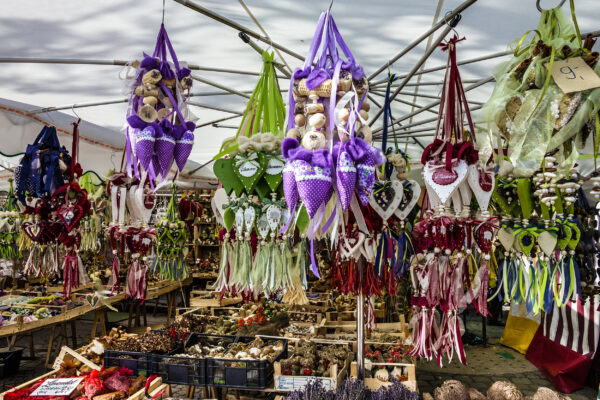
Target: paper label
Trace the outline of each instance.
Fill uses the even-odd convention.
[[[81,377],[82,378],[66,378],[48,379],[41,384],[35,391],[31,393],[31,396],[69,396],[77,387],[83,380],[85,378]]]
[[[269,175],[277,175],[282,173],[284,166],[284,162],[278,159],[274,158],[273,158],[269,160],[266,172]]]
[[[239,169],[239,173],[244,177],[251,177],[255,175],[258,171],[259,167],[253,163],[249,162],[244,162]]]
[[[563,60],[555,60],[553,66],[551,74],[555,82],[564,93],[578,92],[599,87],[600,87],[600,76],[590,67],[589,67],[581,57],[574,57]],[[546,63],[546,68],[549,68],[549,63]]]

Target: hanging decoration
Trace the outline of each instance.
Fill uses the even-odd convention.
[[[156,255],[151,268],[154,274],[161,277],[162,279],[181,280],[187,278],[188,274],[188,270],[186,260],[188,250],[186,246],[188,235],[185,223],[177,217],[178,210],[176,205],[177,199],[176,186],[173,185],[171,197],[168,206],[166,216],[157,224],[156,231]],[[143,255],[147,252],[149,245],[148,241],[149,237],[140,236],[140,245],[132,244],[132,247],[142,246],[135,252]],[[140,275],[139,265],[135,264],[138,266],[138,272],[129,271],[136,276]]]
[[[494,185],[494,171],[479,155],[474,145],[474,129],[456,60],[456,45],[462,40],[455,36],[439,46],[448,53],[448,63],[442,93],[435,141],[427,146],[422,156],[422,173],[427,193],[428,211],[424,205],[420,219],[412,231],[414,249],[416,254],[410,269],[413,292],[412,302],[413,308],[412,327],[413,355],[422,356],[429,360],[434,357],[441,366],[445,355],[451,361],[455,352],[462,363],[466,362],[459,326],[458,312],[471,302],[477,312],[487,316],[487,286],[493,241],[498,227],[497,218],[489,216],[488,206]],[[479,210],[472,209],[474,196]]]
[[[137,67],[130,89],[131,93],[127,115],[126,141],[127,175],[139,178],[144,183],[148,175],[152,188],[158,178],[166,179],[174,162],[178,171],[182,171],[193,148],[195,124],[192,116],[185,103],[193,82],[190,69],[178,60],[163,23],[161,25],[153,54],[149,55],[144,53],[144,57]],[[143,173],[140,177],[139,164]]]
[[[291,222],[299,210],[305,209],[310,219],[310,262],[313,273],[319,277],[314,251],[314,238],[331,229],[334,243],[341,220],[341,214],[351,209],[362,225],[366,229],[359,203],[368,204],[375,178],[375,167],[384,161],[380,151],[371,146],[372,132],[367,124],[369,105],[365,101],[368,90],[368,83],[361,66],[357,64],[352,54],[342,38],[330,12],[326,11],[321,14],[304,66],[296,69],[290,82],[287,138],[282,142],[282,154],[286,161],[283,173],[283,187]],[[331,200],[333,211],[329,219],[325,221],[326,205]]]
[[[14,179],[10,178],[9,181],[9,189],[6,197],[6,201],[0,209],[0,259],[9,260],[13,260],[21,258],[22,254],[19,248],[19,238],[21,234],[20,217],[20,211],[17,203],[17,199],[13,190],[13,185]]]

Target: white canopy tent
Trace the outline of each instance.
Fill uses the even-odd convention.
[[[159,0],[82,2],[73,0],[29,1],[5,0],[0,18],[0,37],[4,38],[0,58],[0,82],[2,97],[36,105],[35,116],[51,123],[58,113],[45,111],[44,107],[56,107],[71,115],[71,104],[112,103],[76,108],[77,115],[89,123],[82,127],[82,134],[109,146],[82,151],[84,169],[95,169],[95,159],[101,160],[98,173],[105,173],[112,167],[111,156],[124,146],[123,127],[126,109],[124,86],[119,76],[123,64],[140,58],[142,51],[151,52],[162,17],[163,2]],[[197,12],[192,8],[199,6],[264,36],[242,5],[247,7],[272,41],[303,57],[308,49],[320,12],[331,4],[326,0],[290,1],[228,0],[166,0],[164,18],[166,27],[179,58],[201,68],[192,72],[196,78],[192,110],[199,119],[195,145],[190,159],[203,165],[217,153],[223,139],[234,134],[247,99],[243,96],[254,88],[262,63],[260,55],[238,37],[239,31]],[[355,0],[340,1],[332,4],[332,12],[343,37],[368,76],[388,63],[391,58],[428,30],[434,21],[462,4],[463,0],[431,0],[417,1],[379,0],[367,3]],[[535,0],[479,0],[465,10],[456,31],[468,39],[458,45],[458,61],[482,58],[506,51],[508,43],[537,26],[539,16]],[[393,114],[397,118],[434,101],[439,96],[444,70],[440,69],[413,78],[394,101]],[[15,128],[14,117],[0,115],[1,152],[23,151],[36,129]],[[581,32],[599,30],[600,12],[596,0],[575,0]],[[490,77],[490,69],[508,57],[504,56],[462,65],[461,72],[466,86]],[[401,143],[415,159],[419,159],[421,148],[415,141],[430,142],[434,124],[429,123],[409,129],[414,139],[402,139]],[[425,40],[389,67],[389,71],[402,75],[409,71],[427,50]],[[487,99],[494,84],[489,81],[468,92],[468,98],[475,108]],[[436,49],[424,65],[426,69],[445,65],[446,54]],[[434,107],[403,122],[412,125],[435,116],[438,109]],[[282,51],[275,59],[294,68],[303,63],[297,58]],[[382,105],[385,85],[373,86],[372,99]],[[542,0],[541,7],[555,7],[559,0]],[[388,68],[385,68],[371,83],[385,80]],[[263,49],[270,48],[269,44],[252,39],[252,43]],[[211,175],[210,168],[202,168],[194,174]],[[280,87],[286,91],[290,80],[280,79]],[[372,103],[371,117],[379,107]],[[374,124],[375,130],[382,125],[380,118]],[[37,63],[22,62],[37,57]],[[444,28],[431,35],[436,39]],[[418,82],[418,97],[413,97],[416,86]],[[115,164],[120,163],[120,156],[114,156]]]

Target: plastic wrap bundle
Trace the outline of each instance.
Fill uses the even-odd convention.
[[[144,58],[139,64],[132,84],[127,117],[128,124],[126,133],[127,173],[140,178],[138,163],[149,178],[152,186],[160,175],[163,180],[167,177],[174,161],[178,170],[182,171],[193,147],[195,125],[185,103],[184,93],[192,87],[191,71],[180,63],[171,44],[164,26],[161,24],[154,51],[151,56],[144,53]],[[172,62],[167,61],[170,55]],[[141,181],[146,181],[144,175]]]
[[[600,107],[600,88],[567,93],[563,93],[550,74],[554,63],[567,59],[582,58],[588,66],[598,73],[600,69],[597,64],[598,53],[590,51],[595,41],[590,37],[582,41],[574,16],[573,1],[571,1],[573,22],[558,8],[543,11],[537,29],[527,33],[517,42],[512,60],[497,67],[493,72],[496,82],[495,89],[482,110],[489,128],[479,134],[481,153],[486,157],[492,156],[492,149],[501,148],[507,151],[507,158],[498,160],[500,176],[530,177],[541,165],[545,154],[555,149],[560,149],[560,169],[565,173],[572,167],[577,157],[568,156],[582,150],[591,131],[596,131],[597,114]],[[534,35],[530,43],[526,42],[527,35],[533,31]]]

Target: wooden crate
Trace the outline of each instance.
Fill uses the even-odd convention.
[[[190,307],[203,308],[225,307],[226,306],[241,303],[243,299],[240,297],[226,297],[220,298],[220,294],[215,292],[210,291],[192,290],[190,296]]]
[[[418,391],[418,388],[416,378],[416,367],[414,363],[372,363],[373,367],[382,366],[390,367],[394,367],[398,366],[407,372],[408,380],[400,382],[408,388],[413,391]],[[391,385],[391,382],[383,382],[378,379],[374,378],[365,378],[364,382],[367,387],[373,391],[377,390],[383,386],[387,386]],[[352,362],[350,369],[351,377],[358,378],[358,370],[356,362]]]
[[[352,360],[354,357],[353,353],[350,353],[342,368],[338,370],[338,364],[329,365],[329,376],[325,377],[305,376],[282,375],[281,370],[281,365],[278,361],[274,362],[274,390],[286,392],[303,389],[310,380],[319,380],[326,390],[334,390],[341,384],[348,373]]]
[[[60,364],[64,361],[73,360],[77,360],[86,365],[92,369],[99,370],[100,367],[84,357],[76,351],[66,346],[63,346],[59,354],[55,360],[52,369],[56,370],[60,369]],[[78,349],[81,350],[82,348]]]

